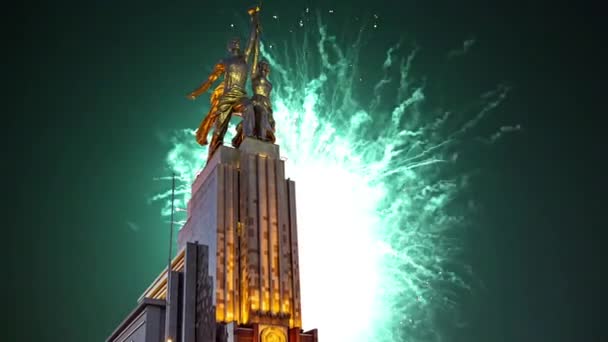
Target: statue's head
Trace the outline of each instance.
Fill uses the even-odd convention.
[[[258,62],[258,69],[262,75],[267,76],[269,75],[270,71],[270,66],[268,61],[264,59]]]
[[[227,47],[228,52],[232,55],[236,55],[240,54],[240,42],[239,38],[233,38],[228,42]]]

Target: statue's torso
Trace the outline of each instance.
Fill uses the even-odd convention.
[[[247,64],[245,60],[244,56],[232,56],[222,60],[225,66],[225,70],[224,87],[226,92],[235,86],[244,89],[247,80],[248,68]]]
[[[252,86],[254,95],[261,95],[270,98],[270,94],[272,90],[272,83],[265,77],[261,75],[258,76],[253,78],[252,81]]]

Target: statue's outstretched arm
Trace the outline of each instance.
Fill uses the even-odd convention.
[[[258,44],[259,36],[258,38],[259,24],[259,14],[258,16],[259,8],[257,7],[248,11],[252,17],[250,33],[249,39],[244,53],[246,60],[249,64],[249,57],[256,44]]]
[[[214,82],[225,72],[225,65],[221,62],[216,64],[213,71],[206,81],[202,84],[195,90],[190,93],[187,97],[192,100],[199,96],[207,91]]]

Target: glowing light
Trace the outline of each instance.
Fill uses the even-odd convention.
[[[359,41],[341,46],[318,19],[317,26],[307,24],[308,43],[292,53],[297,57],[287,62],[282,52],[278,55],[262,46],[262,53],[272,66],[274,87],[273,103],[279,144],[283,156],[287,156],[286,175],[296,181],[303,319],[304,328],[318,328],[325,341],[367,341],[388,342],[441,340],[441,332],[434,319],[439,314],[457,311],[459,291],[468,289],[467,280],[471,275],[466,266],[459,263],[457,258],[462,247],[460,229],[466,222],[466,210],[455,211],[451,208],[469,182],[468,174],[451,170],[459,162],[456,143],[505,98],[509,88],[501,86],[482,97],[475,113],[466,115],[434,108],[421,83],[416,83],[410,73],[417,50],[403,52],[399,44],[389,49],[377,75],[366,75],[366,80],[378,80],[364,100],[354,97],[355,89],[363,79],[359,71]],[[191,129],[175,133],[167,161],[182,182],[176,191],[180,196],[177,206],[183,208],[189,197],[190,184],[196,173],[203,165],[206,152],[196,144]],[[154,197],[169,205],[170,190]],[[257,292],[249,299],[255,311],[259,306]],[[289,302],[283,302],[283,310],[289,310]]]

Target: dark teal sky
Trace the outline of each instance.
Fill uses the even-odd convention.
[[[8,42],[5,85],[10,87],[3,144],[6,157],[6,223],[8,259],[7,290],[10,341],[98,341],[104,339],[134,306],[138,297],[159,272],[166,261],[167,226],[159,216],[159,206],[147,200],[165,185],[152,179],[165,173],[164,158],[170,146],[164,139],[172,130],[198,126],[202,109],[183,97],[204,78],[218,58],[223,56],[226,39],[234,35],[228,24],[243,28],[247,1],[104,1],[82,2],[62,0],[40,4],[32,3],[7,15]],[[469,259],[484,285],[464,305],[469,327],[451,332],[453,341],[515,342],[558,341],[600,341],[597,317],[605,311],[605,263],[599,261],[606,225],[601,216],[605,164],[600,113],[606,112],[591,101],[600,89],[599,21],[592,8],[579,9],[554,2],[533,5],[508,1],[405,1],[397,6],[395,1],[288,1],[266,0],[262,6],[267,39],[283,41],[305,7],[321,11],[336,10],[329,28],[339,34],[353,29],[352,17],[370,18],[378,13],[380,27],[374,34],[364,55],[371,61],[381,61],[386,49],[400,39],[416,43],[425,50],[420,69],[445,82],[441,86],[448,97],[470,96],[505,81],[514,88],[509,98],[486,124],[488,129],[506,124],[521,124],[525,130],[508,137],[470,162],[482,172],[473,191],[484,208],[479,230],[469,238]],[[477,43],[471,53],[450,70],[441,65],[441,57],[473,36]],[[273,13],[281,18],[280,25],[269,20]],[[468,84],[462,89],[449,88],[455,84]]]

